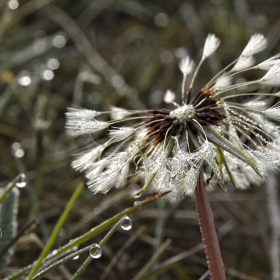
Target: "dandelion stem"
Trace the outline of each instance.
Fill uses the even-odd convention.
[[[222,260],[218,241],[217,236],[214,225],[212,213],[209,201],[206,192],[204,179],[203,174],[203,170],[201,169],[197,186],[194,196],[200,229],[201,234],[207,261],[208,268],[210,273],[210,280],[226,280],[225,273]]]

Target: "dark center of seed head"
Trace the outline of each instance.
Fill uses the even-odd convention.
[[[184,105],[170,112],[170,116],[176,118],[179,123],[182,123],[190,121],[193,116],[195,116],[196,111],[193,105]]]

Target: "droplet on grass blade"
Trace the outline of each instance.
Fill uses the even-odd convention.
[[[89,251],[89,252],[91,256],[91,257],[96,259],[101,257],[102,253],[102,251],[101,247],[97,244],[93,244],[90,250]]]
[[[132,223],[131,219],[127,216],[124,216],[122,219],[121,224],[121,228],[124,230],[130,230],[132,227]]]
[[[20,174],[20,178],[19,180],[16,184],[16,185],[18,188],[22,188],[26,186],[27,182],[26,181],[26,175],[23,173]]]

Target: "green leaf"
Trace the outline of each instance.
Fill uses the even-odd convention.
[[[208,139],[217,145],[223,150],[225,150],[237,157],[251,166],[259,176],[263,177],[262,176],[259,171],[257,166],[253,160],[246,154],[237,147],[235,146],[228,140],[221,135],[212,127],[207,126],[203,128],[206,135]]]
[[[5,250],[5,248],[10,242],[16,234],[17,224],[18,201],[19,194],[19,190],[16,188],[12,188],[3,200],[1,206],[0,219],[0,227],[2,232],[2,236],[0,236],[0,252],[4,254],[0,258],[0,272],[4,269],[9,262],[13,252],[12,248]]]

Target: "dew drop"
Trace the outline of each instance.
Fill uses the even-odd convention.
[[[127,216],[124,216],[122,219],[121,224],[121,228],[124,230],[130,230],[132,227],[132,223],[131,219]]]
[[[79,259],[79,255],[78,255],[74,257],[73,256],[73,260],[75,260]]]
[[[27,182],[26,181],[26,175],[23,173],[20,174],[20,178],[19,180],[16,184],[16,185],[18,188],[22,188],[26,186]]]
[[[56,249],[52,251],[52,255],[56,255],[58,252],[58,250]]]
[[[102,251],[101,247],[97,244],[93,244],[89,251],[89,252],[91,256],[91,257],[96,259],[101,257],[102,253]]]
[[[139,190],[135,190],[134,192],[133,190],[132,197],[133,198],[135,198],[136,199],[141,197],[141,191],[139,194]]]
[[[2,229],[0,227],[0,238],[2,235]]]
[[[136,206],[140,204],[142,202],[140,201],[136,200],[138,201],[134,201],[134,206]]]

